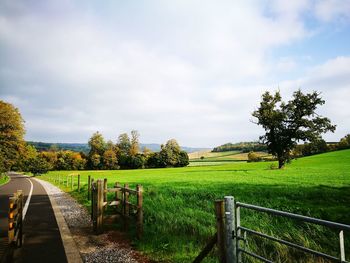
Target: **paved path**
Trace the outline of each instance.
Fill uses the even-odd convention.
[[[24,194],[24,202],[26,203],[32,187],[32,193],[27,211],[23,222],[24,226],[23,230],[24,236],[24,240],[22,248],[16,249],[14,254],[13,261],[14,263],[21,262],[33,262],[65,263],[67,261],[59,230],[49,198],[43,187],[35,180],[21,175],[11,174],[11,181],[7,184],[0,187],[0,236],[6,235],[7,224],[8,200],[8,196],[17,190],[23,190]]]

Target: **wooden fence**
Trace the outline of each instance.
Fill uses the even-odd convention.
[[[99,234],[103,232],[103,227],[106,207],[114,207],[114,213],[118,214],[122,217],[124,229],[128,230],[130,221],[134,219],[136,222],[136,234],[138,239],[142,238],[143,231],[143,211],[142,207],[143,199],[142,194],[143,190],[141,185],[137,185],[135,189],[131,189],[128,184],[124,184],[124,186],[116,182],[113,188],[107,188],[107,179],[95,181],[89,177],[90,184],[89,189],[91,189],[91,215],[93,223],[93,229],[96,234]],[[107,193],[114,193],[114,197],[113,200],[107,201]],[[136,195],[136,202],[134,203],[130,200],[130,195]],[[90,196],[88,193],[88,199]]]
[[[68,188],[70,187],[73,190],[75,186],[77,190],[80,191],[81,185],[81,178],[80,174],[76,173],[70,173],[72,174],[64,175],[47,175],[46,178],[50,181],[64,186]]]

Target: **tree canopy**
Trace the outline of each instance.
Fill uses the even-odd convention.
[[[294,93],[291,101],[283,102],[279,91],[272,95],[268,91],[263,94],[260,106],[252,115],[257,119],[257,124],[262,126],[265,130],[265,135],[261,136],[260,140],[267,145],[268,151],[272,154],[277,157],[279,164],[279,168],[282,168],[291,157],[291,150],[297,145],[298,141],[307,141],[311,142],[321,139],[321,134],[329,131],[334,132],[336,127],[327,117],[322,117],[315,112],[318,106],[322,105],[326,102],[320,97],[320,93],[315,92],[304,94],[299,90]]]
[[[0,172],[9,171],[19,160],[21,152],[24,151],[25,144],[24,139],[25,130],[24,127],[24,122],[20,113],[18,109],[11,104],[0,100]]]

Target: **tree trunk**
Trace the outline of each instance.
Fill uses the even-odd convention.
[[[285,160],[283,158],[279,157],[278,160],[278,165],[279,169],[283,168],[283,167],[285,164]]]

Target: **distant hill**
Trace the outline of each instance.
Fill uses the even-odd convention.
[[[27,141],[28,144],[32,145],[39,151],[46,151],[55,148],[59,150],[69,150],[73,151],[80,152],[88,153],[90,149],[87,143],[53,143],[41,142]],[[162,145],[153,143],[149,144],[146,144],[142,143],[141,142],[140,147],[141,150],[145,147],[155,152],[160,151],[161,146]],[[198,148],[183,146],[180,147],[185,151],[189,153],[204,150],[208,150],[208,148]]]

